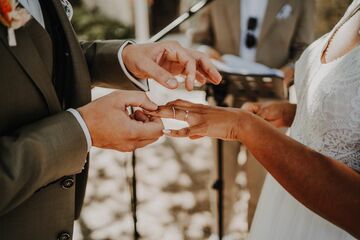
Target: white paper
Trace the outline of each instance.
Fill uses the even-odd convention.
[[[247,61],[237,56],[233,55],[225,54],[227,55],[223,55],[223,62],[216,60],[212,60],[213,63],[219,71],[231,74],[248,75],[254,75],[273,76],[281,78],[285,77],[284,76],[282,70],[270,68],[262,64],[257,63],[253,62]]]

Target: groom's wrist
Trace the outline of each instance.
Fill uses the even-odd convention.
[[[71,113],[76,119],[78,122],[80,126],[83,131],[84,135],[86,139],[87,144],[87,148],[88,152],[89,152],[92,146],[92,141],[89,129],[88,129],[87,125],[79,111],[70,108],[66,110]]]
[[[149,87],[147,80],[148,79],[141,79],[137,78],[130,72],[126,66],[124,58],[124,51],[126,47],[129,47],[129,45],[137,44],[133,41],[129,40],[127,40],[120,48],[118,52],[118,57],[119,63],[122,69],[122,70],[128,79],[139,88],[144,91],[148,91],[150,90]]]

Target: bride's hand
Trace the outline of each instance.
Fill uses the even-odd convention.
[[[239,127],[239,116],[243,110],[232,108],[223,108],[197,104],[182,100],[175,100],[177,101],[169,102],[167,105],[159,107],[158,111],[146,113],[152,116],[163,118],[170,118],[188,122],[189,126],[190,127],[179,130],[164,130],[164,134],[175,137],[189,137],[193,139],[204,137],[206,136],[226,140],[237,140]]]
[[[242,110],[248,111],[253,113],[259,116],[270,123],[274,126],[278,128],[285,127],[290,127],[294,119],[296,111],[296,105],[290,103],[286,101],[272,101],[270,102],[247,102],[242,106]]]

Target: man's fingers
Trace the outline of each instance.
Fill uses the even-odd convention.
[[[134,132],[132,136],[132,139],[140,141],[145,140],[153,139],[161,137],[164,133],[162,131],[164,127],[161,121],[152,121],[144,123],[142,122],[137,121],[133,121],[132,123],[132,127],[130,128],[134,129]]]
[[[208,79],[208,81],[214,84],[218,84],[221,82],[222,78],[221,74],[220,74],[216,68],[212,63],[207,55],[198,51],[190,50],[188,50],[191,55],[196,59],[198,67],[197,71],[201,70],[202,74]]]
[[[221,75],[215,67],[211,62],[210,60],[204,57],[203,57],[199,59],[200,65],[204,72],[206,72],[210,82],[214,84],[220,84],[221,80],[222,82],[222,77]]]
[[[157,141],[159,138],[154,138],[156,139],[149,140],[145,140],[139,141],[135,143],[135,147],[136,149],[141,148],[142,148]]]
[[[166,59],[170,61],[176,61],[183,65],[184,67],[183,73],[186,77],[185,85],[187,90],[189,90],[189,91],[193,89],[194,83],[196,76],[196,72],[197,64],[195,59],[189,54],[179,45],[175,45],[166,50]]]
[[[207,80],[207,78],[199,71],[197,71],[196,76],[196,80],[202,85],[206,84]]]
[[[167,88],[171,89],[175,89],[179,86],[178,82],[174,76],[159,65],[151,60],[152,59],[146,59],[148,60],[144,60],[140,67],[142,71],[144,71],[149,77],[154,79],[162,85]]]
[[[144,92],[136,91],[118,91],[120,98],[121,96],[121,101],[124,101],[126,105],[126,106],[139,107],[151,111],[156,111],[154,110],[158,109],[158,105],[151,101],[148,97]]]

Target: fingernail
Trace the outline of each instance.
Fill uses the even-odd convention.
[[[178,81],[176,79],[172,78],[173,79],[169,79],[166,83],[169,87],[174,88],[176,88],[178,84]]]
[[[164,128],[163,133],[166,135],[170,135],[171,134],[171,130],[165,129]]]

